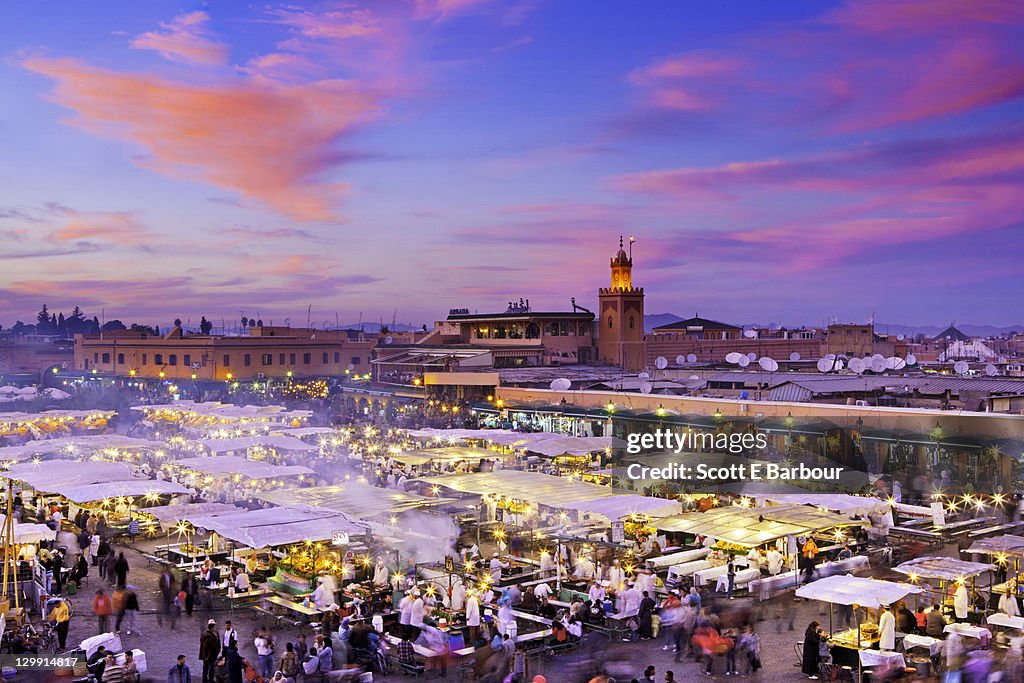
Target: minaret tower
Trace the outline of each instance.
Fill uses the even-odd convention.
[[[625,250],[623,237],[620,236],[619,250],[611,260],[611,287],[599,289],[598,356],[601,361],[619,366],[630,371],[641,371],[644,366],[644,289],[633,287],[631,274],[632,268],[631,250],[634,239],[630,237],[630,254]]]

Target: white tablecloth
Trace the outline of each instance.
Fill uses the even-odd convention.
[[[745,585],[760,577],[760,570],[756,568],[747,568],[736,572],[734,579],[734,588]],[[717,577],[716,592],[728,592],[728,576],[725,574]]]
[[[988,616],[987,622],[991,625],[1024,630],[1024,617],[1014,617],[1001,613],[996,613]]]
[[[930,637],[913,634],[906,634],[903,640],[903,647],[905,651],[918,647],[927,648],[932,656],[938,654],[942,649],[943,641],[939,639]]]
[[[705,558],[709,553],[708,548],[698,548],[669,554],[665,554],[661,556],[647,559],[645,563],[650,569],[661,569],[682,564],[691,562]]]
[[[697,560],[670,567],[668,575],[671,580],[674,577],[689,576],[696,572],[710,568],[710,563],[705,560]]]
[[[991,633],[987,628],[964,623],[954,623],[945,625],[944,633],[957,633],[963,636],[977,638],[985,642],[991,638]]]
[[[800,573],[796,570],[792,570],[773,576],[764,577],[752,581],[749,587],[751,593],[757,592],[761,601],[767,600],[777,593],[781,591],[798,585],[799,577]]]
[[[875,666],[894,663],[898,667],[906,668],[905,658],[902,653],[888,651],[870,650],[859,650],[860,663],[864,666]]]

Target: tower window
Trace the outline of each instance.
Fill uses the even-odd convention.
[[[633,316],[630,316],[629,321],[629,327],[630,329],[634,329],[635,325],[635,320]]]
[[[613,320],[611,316],[609,316],[607,320],[608,320],[608,328],[611,329],[613,328]]]

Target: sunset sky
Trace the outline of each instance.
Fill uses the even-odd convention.
[[[41,305],[163,325],[175,318],[258,316],[303,325],[310,304],[314,323],[382,318],[428,324],[456,306],[491,312],[522,296],[543,310],[594,305],[620,234],[636,234],[634,283],[647,289],[647,313],[671,312],[743,323],[821,324],[829,318],[944,325],[950,323],[1024,324],[1024,4],[1017,0],[865,0],[850,2],[594,2],[547,0],[382,0],[364,3],[180,3],[5,2],[0,40],[0,325],[32,319]]]

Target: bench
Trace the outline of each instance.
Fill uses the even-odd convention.
[[[1012,522],[973,530],[967,534],[969,538],[977,538],[1003,531],[1010,531],[1018,528],[1024,524],[1024,522]]]

